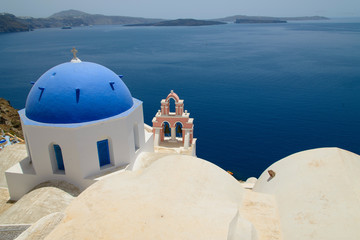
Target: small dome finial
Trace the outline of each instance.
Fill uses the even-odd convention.
[[[71,51],[73,54],[73,60],[72,58],[71,62],[76,63],[81,62],[81,61],[78,57],[77,59],[76,53],[78,52],[74,46]]]

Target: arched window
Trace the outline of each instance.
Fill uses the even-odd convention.
[[[172,97],[170,98],[169,99],[169,113],[175,113],[176,115],[176,105],[175,107],[176,103],[175,101]]]
[[[49,145],[50,161],[51,159],[52,169],[54,174],[65,174],[65,168],[62,151],[60,145],[54,143]]]
[[[170,137],[171,135],[171,131],[170,126],[168,122],[164,122],[163,125],[164,136],[166,137]]]
[[[55,156],[57,164],[57,168],[60,170],[65,170],[63,159],[62,151],[60,146],[56,144],[53,145],[54,148]]]
[[[99,163],[100,167],[110,164],[110,157],[109,146],[108,139],[103,139],[105,140],[98,141],[97,144],[98,155],[99,159]]]
[[[182,138],[183,137],[182,134],[182,123],[178,122],[176,124],[176,137]]]

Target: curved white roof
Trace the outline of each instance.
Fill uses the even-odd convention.
[[[243,240],[257,239],[251,237],[254,231],[250,222],[240,218],[238,209],[242,202],[244,190],[236,179],[215,165],[203,160],[188,156],[180,155],[163,157],[153,163],[149,167],[132,172],[125,172],[117,174],[96,183],[83,192],[68,208],[63,222],[48,235],[46,239],[157,239],[192,239],[233,239],[237,236],[242,236]]]
[[[253,190],[262,193],[273,194],[277,200],[284,239],[342,239],[351,240],[360,239],[360,230],[359,226],[360,220],[360,156],[350,152],[337,148],[322,148],[297,153],[289,156],[275,163],[265,170],[256,183]],[[275,175],[272,179],[269,175],[268,170],[274,171]]]
[[[59,212],[63,211],[80,192],[78,188],[69,183],[62,181],[57,181],[48,181],[40,184],[24,196],[12,206],[0,214],[0,224],[31,224],[37,221],[41,218],[47,215],[55,212]]]

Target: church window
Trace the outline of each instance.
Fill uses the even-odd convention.
[[[174,113],[175,115],[176,111],[176,106],[175,106],[176,104],[175,99],[171,98],[169,100],[169,113]]]
[[[179,138],[183,137],[182,134],[182,123],[178,122],[176,124],[176,137],[181,137]]]
[[[109,146],[108,139],[106,139],[97,142],[97,146],[99,161],[100,167],[104,166],[105,165],[110,164],[110,159]]]
[[[64,171],[65,169],[63,159],[62,151],[60,146],[56,144],[53,145],[55,156],[57,167],[58,170],[62,170]]]
[[[171,132],[169,123],[168,122],[164,122],[163,125],[164,136],[166,137],[170,137],[171,136]]]

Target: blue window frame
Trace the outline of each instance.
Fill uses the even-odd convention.
[[[100,167],[104,166],[105,165],[110,164],[110,160],[109,147],[108,140],[106,139],[104,140],[98,141],[97,144],[98,154]]]
[[[65,170],[64,166],[63,157],[62,153],[61,148],[59,145],[55,144],[53,146],[54,148],[56,160],[58,169],[61,170]]]

